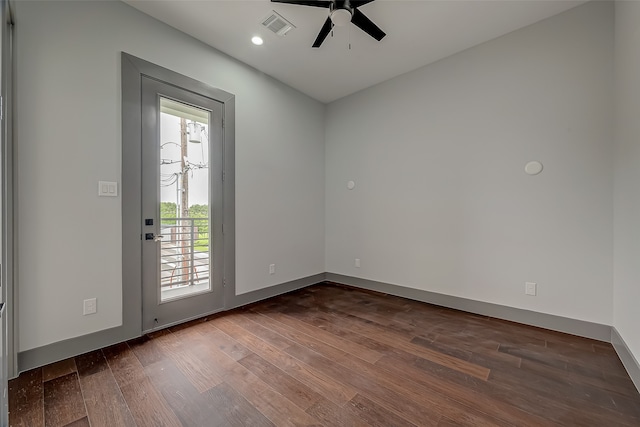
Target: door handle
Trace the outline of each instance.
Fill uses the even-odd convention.
[[[156,242],[161,241],[163,241],[162,240],[164,236],[162,235],[156,235],[153,233],[146,233],[145,236],[145,240],[152,240]]]

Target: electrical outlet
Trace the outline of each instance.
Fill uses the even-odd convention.
[[[537,292],[537,284],[533,282],[525,282],[525,294],[528,295],[532,296],[536,296]]]
[[[354,266],[357,268],[360,268],[361,267],[361,263],[359,262],[362,261],[358,258],[356,258],[354,262]]]
[[[83,301],[83,315],[87,315],[94,314],[97,312],[97,299],[95,298],[90,298],[92,299],[87,299]]]
[[[274,264],[270,264],[269,267],[269,274],[271,275],[275,274],[276,265]]]

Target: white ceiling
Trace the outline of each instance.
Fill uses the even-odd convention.
[[[388,35],[379,43],[353,25],[346,27],[335,27],[333,37],[329,36],[318,50],[311,47],[328,14],[328,9],[276,3],[264,0],[122,0],[143,12],[178,29],[322,102],[329,102],[425,65],[564,11],[585,2],[566,0],[378,0],[359,8]],[[278,37],[260,24],[273,9],[297,26],[284,37]],[[263,46],[255,46],[249,41],[253,35],[260,35],[265,41]]]

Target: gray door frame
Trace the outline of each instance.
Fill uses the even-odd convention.
[[[15,233],[14,213],[17,206],[14,202],[14,159],[12,130],[13,66],[13,34],[12,30],[13,22],[9,0],[0,0],[0,13],[2,25],[0,41],[1,45],[1,89],[0,121],[1,145],[0,149],[1,169],[0,183],[1,203],[0,220],[1,226],[0,275],[1,295],[0,300],[4,304],[0,317],[0,385],[0,425],[8,425],[8,394],[7,379],[17,376],[17,340],[18,336],[14,327],[14,319],[16,319],[17,299],[14,294],[15,248],[14,231]]]
[[[141,198],[142,190],[141,166],[142,162],[142,76],[198,94],[223,104],[223,130],[222,134],[223,166],[223,251],[225,255],[223,265],[224,301],[221,309],[225,309],[235,296],[235,139],[235,96],[227,92],[133,56],[122,51],[121,57],[122,73],[122,171],[121,186],[122,208],[122,263],[123,285],[123,318],[122,331],[124,339],[141,335],[143,330],[142,317],[142,271],[143,217]]]
[[[223,162],[222,156],[223,134],[222,118],[223,104],[202,95],[144,76],[142,80],[142,215],[141,219],[144,237],[142,242],[143,296],[143,333],[207,315],[224,309],[223,269],[224,259],[231,254],[224,254],[223,235]],[[147,239],[147,234],[162,235],[160,216],[160,204],[161,134],[160,97],[191,105],[209,112],[208,136],[208,189],[210,253],[208,270],[210,290],[162,302],[160,295],[161,242],[151,238]],[[147,219],[151,219],[154,223],[146,225]]]

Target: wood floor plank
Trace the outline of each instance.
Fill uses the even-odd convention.
[[[75,358],[70,358],[42,367],[43,380],[45,382],[77,371],[76,363],[75,362]]]
[[[239,364],[235,364],[229,368],[225,381],[237,391],[248,401],[274,424],[280,426],[314,426],[318,425],[317,421],[293,403],[274,390],[248,370]]]
[[[13,379],[8,382],[10,425],[18,427],[40,427],[44,426],[44,389],[42,379],[42,368],[35,369],[21,373],[17,378]]]
[[[453,413],[456,417],[474,419],[481,424],[487,422],[491,417],[468,408],[463,408],[458,404],[450,401],[448,406],[441,397],[426,394],[423,388],[414,383],[401,386],[393,378],[382,371],[376,370],[374,375],[362,371],[365,367],[358,371],[347,368],[332,361],[302,346],[296,345],[288,348],[286,352],[303,361],[314,366],[318,366],[326,374],[335,378],[340,378],[352,387],[360,391],[363,395],[411,422],[426,425],[437,425],[444,412]],[[498,424],[497,420],[492,420],[493,423]]]
[[[369,427],[370,424],[356,416],[352,413],[345,409],[345,407],[341,407],[332,402],[325,399],[322,399],[306,410],[306,411],[324,426],[341,427]],[[389,426],[394,424],[386,424]]]
[[[410,363],[414,360],[416,356],[396,347],[376,341],[366,336],[359,334],[348,328],[349,322],[335,323],[323,312],[316,310],[307,310],[296,314],[296,319],[300,320],[346,339],[375,350],[384,355],[395,357]],[[490,369],[495,366],[501,366],[505,363],[515,366],[520,366],[521,359],[506,353],[501,353],[495,350],[489,351],[481,346],[478,350],[481,354],[472,353],[471,362],[477,365]],[[450,369],[438,364],[440,370],[449,372]]]
[[[476,352],[493,352],[498,351],[500,343],[497,341],[480,337],[474,337],[462,340],[447,335],[437,334],[434,339],[438,343],[465,350]],[[423,337],[421,334],[417,336]]]
[[[222,378],[213,370],[209,364],[194,355],[201,348],[201,344],[204,338],[196,329],[189,333],[182,334],[179,338],[173,334],[166,334],[156,340],[158,347],[162,349],[164,353],[169,355],[174,363],[195,387],[201,393],[222,383]]]
[[[518,357],[496,351],[491,352],[487,351],[482,351],[478,353],[472,352],[470,362],[487,368],[492,370],[501,368],[505,365],[509,365],[515,367],[520,367],[522,364],[522,359]]]
[[[286,337],[260,324],[260,320],[255,321],[255,318],[263,317],[250,312],[238,312],[226,317],[225,315],[225,319],[229,320],[246,329],[251,330],[253,334],[261,337],[261,339],[267,342],[274,347],[281,350],[290,346],[293,342]]]
[[[44,383],[44,418],[46,427],[62,427],[87,416],[87,415],[77,373],[73,372],[64,376],[48,381]]]
[[[206,347],[207,353],[201,355],[211,361],[211,366],[218,370],[218,374],[222,376],[225,382],[232,387],[273,423],[279,426],[311,426],[317,424],[315,420],[295,404],[279,393],[246,368],[219,350]]]
[[[389,354],[399,352],[394,347],[375,340],[367,336],[355,332],[350,329],[348,324],[338,323],[334,323],[325,312],[317,310],[308,310],[304,313],[296,313],[295,318],[330,333],[358,344],[365,347],[376,351],[384,356]]]
[[[415,308],[407,311],[403,310],[391,312],[387,309],[373,314],[368,312],[363,313],[362,310],[357,310],[356,315],[366,319],[390,328],[395,332],[400,331],[415,344],[419,344],[464,360],[469,360],[470,354],[462,354],[466,351],[494,355],[500,343],[494,340],[479,338],[473,335],[463,340],[429,332],[435,324],[445,323],[450,324],[444,315],[437,313],[437,317],[425,315],[424,309],[417,313]],[[486,327],[486,317],[472,318],[476,324]],[[519,358],[514,357],[510,359],[505,358],[508,362],[519,364]],[[338,305],[342,307],[353,307],[353,305]],[[425,323],[425,317],[431,319]],[[464,320],[466,325],[468,320]]]
[[[92,427],[89,421],[88,417],[84,417],[65,426],[66,427]]]
[[[127,385],[121,386],[121,391],[128,405],[132,415],[138,427],[181,427],[182,425],[163,397],[155,388],[148,378],[143,379],[135,382],[129,382]]]
[[[382,371],[373,366],[367,364],[363,361],[331,347],[325,345],[314,343],[310,345],[303,340],[302,345],[325,356],[329,360],[342,365],[350,370],[364,374],[369,378],[376,378],[379,382],[387,375],[387,388],[400,392],[410,390],[413,388],[407,385],[407,381],[411,381],[411,378],[401,375],[398,377],[392,376],[388,376],[387,372]],[[284,335],[287,331],[282,328],[278,328],[277,323],[270,322],[265,320],[267,327],[277,328]],[[294,322],[292,326],[284,325],[284,328],[290,327],[292,331],[298,329],[298,324]],[[445,405],[449,404],[436,397],[436,402]],[[416,397],[423,390],[414,389]],[[299,335],[293,334],[289,336],[293,339],[299,338]],[[402,378],[402,382],[395,381],[396,378]],[[359,389],[366,388],[360,384],[358,386]],[[460,407],[459,409],[464,411],[468,409]],[[294,355],[300,359],[299,353]],[[479,417],[484,417],[484,414],[479,414]],[[292,353],[286,348],[286,352]],[[459,415],[459,411],[454,414]],[[469,401],[474,402],[471,398]]]
[[[406,361],[387,356],[380,360],[377,364],[400,378],[417,382],[433,393],[450,397],[463,404],[481,411],[490,408],[493,416],[503,420],[512,425],[529,426],[534,425],[541,426],[546,425],[550,426],[554,424],[547,421],[543,418],[532,414],[513,405],[503,399],[477,392],[478,388],[470,387],[474,384],[478,385],[486,382],[463,374],[458,375],[461,381],[457,382],[451,381],[452,373],[447,373],[442,376],[437,375],[430,371],[424,370],[412,365],[407,365]]]
[[[75,357],[75,363],[77,367],[77,372],[80,377],[91,375],[109,368],[104,357],[102,350],[97,350]]]
[[[332,298],[331,303],[325,305],[326,308],[336,312],[340,311],[348,313],[354,316],[383,327],[390,331],[409,340],[415,335],[415,327],[411,324],[407,322],[398,321],[393,318],[398,312],[395,311],[380,309],[378,305],[368,301],[365,303],[355,301],[343,301]]]
[[[601,342],[595,340],[536,327],[501,319],[489,318],[487,324],[488,330],[494,333],[501,333],[505,337],[510,339],[507,341],[501,340],[501,342],[515,344],[514,338],[528,338],[530,342],[519,342],[523,344],[534,344],[542,346],[546,346],[550,342],[565,343],[576,347],[580,347],[585,351],[592,352],[593,348],[592,344]]]
[[[363,363],[368,363],[364,359],[357,356],[352,353],[344,351],[317,339],[309,334],[309,330],[305,334],[297,327],[301,325],[303,330],[306,325],[302,325],[300,321],[296,319],[293,323],[281,323],[268,316],[261,316],[255,320],[262,323],[270,329],[290,338],[293,343],[302,346],[319,353],[326,357],[352,369],[360,369]]]
[[[400,427],[409,427],[416,426],[416,424],[410,422],[379,405],[363,396],[358,393],[346,406],[350,412],[354,414],[367,425],[375,427],[385,427],[389,426]]]
[[[313,390],[327,399],[341,406],[347,402],[357,394],[356,390],[346,385],[339,381],[325,375],[317,369],[303,363],[291,356],[278,350],[254,335],[231,322],[224,319],[218,319],[213,325],[221,330],[269,362],[309,387]]]
[[[610,400],[615,408],[620,405],[614,403],[618,398],[622,398],[631,404],[635,413],[640,405],[640,401],[629,398],[629,389],[626,387],[621,387],[614,382],[605,380],[598,377],[596,378],[562,370],[543,364],[533,362],[525,359],[521,364],[520,368],[526,371],[567,384],[585,386],[589,387],[589,394],[596,393],[600,394],[604,393],[603,400]]]
[[[434,341],[419,337],[415,337],[409,342],[426,348],[461,360],[470,361],[473,353],[469,350],[448,346],[439,342]]]
[[[424,307],[424,303],[419,303],[412,300],[378,292],[330,282],[325,282],[325,284],[320,284],[312,288],[303,289],[312,293],[316,299],[321,299],[332,301],[345,299],[350,300],[363,300],[361,299],[375,300],[381,307],[385,307],[393,309],[397,312],[408,311],[415,307]],[[439,310],[440,307],[430,305],[430,307]]]
[[[126,343],[122,343],[103,349],[103,353],[110,369],[119,387],[123,387],[133,383],[141,382],[147,378],[142,365],[138,359]]]
[[[223,383],[205,392],[205,394],[208,399],[215,403],[216,407],[220,408],[223,415],[227,423],[231,426],[244,427],[248,426],[257,427],[267,427],[275,425],[231,387],[227,383]]]
[[[579,425],[599,425],[587,414],[575,410],[578,408],[570,406],[563,398],[550,397],[544,392],[530,390],[527,380],[515,383],[511,382],[495,381],[491,378],[487,381],[482,381],[466,376],[458,376],[448,372],[441,378],[468,388],[476,393],[480,398],[484,396],[495,402],[503,402],[546,420],[549,425],[566,425],[570,426]],[[432,369],[433,366],[426,365],[424,360],[418,360],[415,366],[428,372],[433,375],[438,376],[440,372]],[[543,425],[542,421],[532,425]]]
[[[394,348],[399,349],[442,365],[476,377],[487,380],[490,370],[484,367],[431,350],[404,340],[378,326],[364,322],[356,317],[343,312],[337,313],[333,313],[327,312],[328,317],[334,320],[336,323],[345,325],[352,331],[368,337],[373,340],[378,341]],[[286,316],[285,314],[278,317]]]
[[[250,350],[239,343],[218,329],[208,324],[207,330],[201,331],[207,344],[213,346],[227,355],[237,361],[253,353]]]
[[[570,420],[569,425],[575,425],[579,420],[571,418],[572,409],[564,403],[561,399],[547,398],[544,392],[536,391],[532,393],[529,389],[529,385],[525,380],[519,383],[509,382],[496,382],[491,378],[487,381],[483,381],[455,372],[444,372],[431,362],[419,358],[414,361],[413,367],[426,372],[431,376],[442,379],[448,382],[467,388],[478,396],[478,402],[482,402],[483,396],[491,401],[506,403],[534,415],[548,420],[553,425],[558,423],[562,420]],[[500,370],[495,370],[491,373],[506,370],[518,371],[511,366],[506,365]],[[577,425],[590,425],[584,421],[589,417],[583,417],[582,424]],[[412,367],[406,367],[406,372],[412,372]],[[415,374],[420,375],[418,370]],[[531,423],[537,425],[542,423]]]
[[[281,394],[302,409],[305,410],[323,398],[323,397],[305,385],[265,360],[256,354],[252,354],[238,361],[243,366],[272,387],[273,389]]]
[[[467,343],[462,344],[458,344],[459,340],[445,339],[441,339],[441,335],[436,335],[435,340],[429,340],[422,337],[415,337],[411,342],[431,349],[469,362],[489,369],[501,367],[505,363],[518,367],[521,365],[522,361],[519,357],[498,351],[499,345],[497,342],[494,350],[489,347],[467,345]]]
[[[316,339],[334,347],[342,350],[371,363],[375,363],[382,355],[378,352],[357,344],[325,331],[306,324],[292,317],[276,312],[269,312],[264,315],[286,325],[290,326],[298,331],[312,336]]]
[[[610,393],[598,389],[587,384],[568,381],[562,377],[551,375],[540,375],[545,371],[529,369],[516,369],[505,367],[501,370],[493,370],[491,380],[496,382],[515,386],[526,380],[529,389],[551,398],[564,400],[569,406],[578,407],[585,406],[582,412],[590,415],[595,419],[608,419],[613,420],[618,419],[622,423],[636,423],[640,426],[640,407],[634,402],[622,397],[615,397]],[[616,413],[620,409],[624,409],[626,416],[621,416]]]
[[[635,426],[640,425],[640,420],[629,414],[623,414],[603,408],[593,404],[589,405],[585,401],[573,396],[573,389],[568,395],[557,390],[554,384],[538,376],[528,376],[521,372],[517,373],[510,373],[495,370],[489,382],[499,385],[505,390],[510,390],[509,399],[521,398],[518,403],[522,405],[526,398],[528,406],[535,402],[535,405],[526,407],[528,410],[539,415],[552,418],[559,423],[571,425],[604,425]],[[525,394],[516,392],[523,382],[527,382],[527,390]]]
[[[221,410],[225,408],[220,408],[212,402],[205,399],[175,365],[170,359],[163,359],[144,368],[155,388],[159,392],[180,421],[183,426],[190,427],[195,427],[207,425],[217,425],[224,426],[226,422]]]
[[[84,399],[89,420],[92,427],[111,427],[115,426],[128,427],[135,427],[136,424],[120,390],[110,369],[108,370],[103,370],[95,374],[81,377],[80,384]]]
[[[146,335],[126,342],[139,360],[143,367],[164,359],[166,356],[158,347],[155,340]]]

